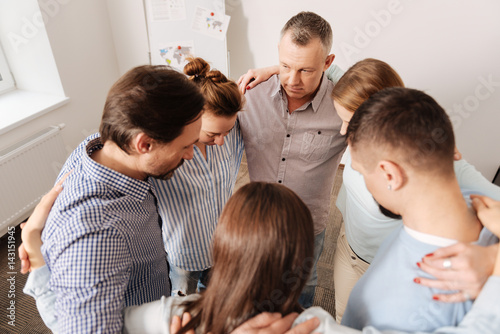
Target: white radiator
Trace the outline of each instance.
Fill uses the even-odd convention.
[[[65,124],[49,127],[18,143],[0,151],[0,236],[5,234],[9,226],[17,225],[29,216],[36,205],[44,194],[51,189],[67,155],[62,139],[61,130]]]

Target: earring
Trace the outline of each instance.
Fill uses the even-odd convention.
[[[392,186],[389,184],[387,187],[388,190],[392,190]]]

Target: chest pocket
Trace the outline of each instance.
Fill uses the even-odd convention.
[[[300,157],[306,161],[317,162],[325,160],[328,158],[328,154],[334,137],[333,135],[318,134],[317,132],[306,132],[303,137],[300,153]]]

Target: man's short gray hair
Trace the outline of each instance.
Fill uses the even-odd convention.
[[[306,46],[313,38],[319,38],[327,54],[330,52],[332,45],[332,30],[330,24],[320,16],[312,12],[301,12],[288,20],[288,21],[282,29],[280,39],[281,40],[286,33],[290,32],[292,41],[296,44],[302,46]]]

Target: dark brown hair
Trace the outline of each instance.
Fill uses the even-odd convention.
[[[184,126],[198,119],[203,108],[204,98],[197,86],[186,78],[183,74],[166,66],[153,66],[147,65],[133,68],[123,75],[110,89],[106,101],[99,131],[103,142],[109,140],[115,142],[123,151],[128,152],[128,146],[132,138],[137,134],[143,132],[153,139],[163,143],[168,143],[180,135]]]
[[[351,119],[347,131],[347,140],[353,150],[359,147],[367,147],[364,152],[368,155],[374,151],[389,150],[398,156],[404,162],[423,172],[438,172],[444,176],[453,176],[453,159],[455,143],[452,125],[448,116],[442,107],[430,96],[419,90],[393,87],[384,89],[374,94],[358,108]]]
[[[285,315],[292,312],[302,310],[298,303],[298,299],[311,271],[314,245],[314,237],[312,217],[306,205],[294,192],[282,185],[267,183],[254,182],[241,187],[228,201],[221,215],[215,234],[213,248],[214,263],[208,288],[197,301],[187,303],[186,311],[193,316],[192,321],[179,332],[184,333],[194,328],[205,333],[210,332],[215,334],[228,333],[248,318],[262,312],[279,312]]]
[[[358,62],[348,69],[335,86],[332,92],[332,96],[335,101],[348,110],[352,112],[356,111],[362,103],[375,93],[385,88],[392,87],[404,87],[404,83],[398,73],[389,65],[383,61],[371,58],[367,58]]]
[[[290,18],[282,29],[281,31],[280,40],[286,33],[290,32],[292,41],[297,45],[304,46],[308,45],[311,40],[315,38],[319,38],[321,43],[325,50],[326,54],[329,54],[333,42],[332,38],[333,34],[330,24],[320,16],[312,12],[307,12],[303,11]]]
[[[210,112],[217,116],[230,117],[234,115],[243,108],[243,96],[239,91],[237,84],[233,81],[228,80],[224,74],[219,71],[214,69],[210,70],[210,66],[203,58],[193,58],[184,68],[184,73],[188,75],[192,81],[196,83],[200,88],[205,98],[205,111]]]

